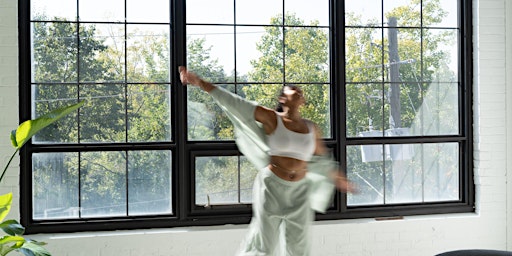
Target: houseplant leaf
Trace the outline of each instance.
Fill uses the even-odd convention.
[[[8,220],[1,223],[0,222],[0,227],[3,231],[12,236],[19,235],[23,235],[25,231],[25,229],[18,221],[14,220]]]
[[[0,195],[0,221],[3,221],[4,219],[10,211],[12,200],[12,193],[8,193],[6,194]]]
[[[86,102],[82,101],[72,105],[59,108],[52,111],[35,119],[26,121],[19,125],[15,132],[13,131],[11,134],[11,141],[13,145],[16,149],[20,149],[29,139],[39,131],[44,128],[65,116],[75,110],[82,106]],[[14,140],[13,135],[15,138]]]
[[[27,238],[27,241],[17,250],[22,253],[26,256],[51,256],[50,252],[49,252],[41,245],[45,245],[45,243],[39,242],[32,240],[28,240]]]

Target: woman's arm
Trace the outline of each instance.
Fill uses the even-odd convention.
[[[352,193],[356,193],[357,190],[354,184],[348,180],[345,174],[342,170],[338,169],[339,170],[332,170],[332,174],[330,175],[333,180],[336,187],[339,191]],[[324,155],[328,154],[328,150],[323,140],[322,133],[315,123],[315,126],[316,146],[314,154],[317,155]]]
[[[209,82],[205,81],[202,79],[196,74],[192,72],[190,72],[183,66],[179,66],[180,79],[183,85],[191,84],[199,87],[208,93],[216,88],[216,86]]]

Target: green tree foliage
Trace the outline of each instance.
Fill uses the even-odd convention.
[[[317,27],[318,22],[313,22],[307,26],[304,21],[292,14],[287,14],[285,18],[290,26],[285,29],[283,35],[283,28],[276,26],[265,27],[265,33],[257,45],[262,57],[251,61],[253,68],[248,75],[248,81],[267,82],[271,83],[244,87],[244,91],[248,99],[256,101],[265,106],[273,108],[277,103],[277,97],[283,83],[296,83],[302,85],[307,102],[302,110],[303,116],[317,123],[325,136],[330,136],[330,113],[329,108],[330,96],[328,86],[322,83],[328,83],[328,62],[329,58],[328,49],[329,40],[327,32]],[[281,23],[283,17],[279,15],[271,19],[271,25],[277,25]]]

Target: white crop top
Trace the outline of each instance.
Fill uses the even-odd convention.
[[[314,127],[310,122],[307,122],[309,133],[300,133],[292,131],[286,128],[283,123],[282,118],[279,114],[276,113],[277,117],[277,124],[276,128],[272,134],[267,135],[268,143],[270,148],[269,155],[287,157],[293,158],[305,161],[309,161],[313,155],[316,145]]]

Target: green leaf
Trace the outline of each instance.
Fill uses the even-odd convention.
[[[7,221],[0,223],[0,228],[5,232],[10,235],[14,236],[15,235],[23,235],[25,231],[25,229],[18,221],[14,220],[7,220]]]
[[[22,253],[26,256],[51,256],[51,253],[49,252],[43,247],[40,245],[44,245],[46,243],[42,243],[32,240],[27,240],[23,245],[18,251]]]
[[[12,236],[8,235],[10,236],[4,236],[0,238],[0,244],[4,245],[5,244],[11,243],[15,243],[14,248],[19,248],[25,241],[25,239],[23,237],[19,236]]]
[[[44,115],[32,120],[28,120],[19,125],[15,133],[15,141],[12,141],[13,146],[18,149],[19,149],[34,135],[39,131],[44,128],[65,116],[66,115],[82,106],[86,102],[82,101],[72,105],[59,108],[52,111]],[[13,140],[12,136],[11,132],[11,140]]]
[[[12,130],[11,133],[10,137],[11,141],[12,144],[14,148],[17,148],[16,134],[16,130]]]
[[[5,217],[6,217],[10,210],[12,202],[12,193],[6,193],[8,194],[0,195],[0,221],[3,221]]]

